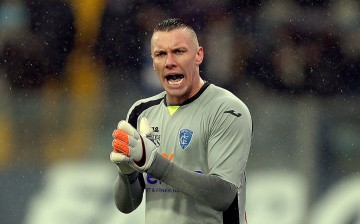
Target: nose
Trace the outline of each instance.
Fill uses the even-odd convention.
[[[166,58],[165,65],[166,68],[170,69],[176,66],[176,61],[174,56],[170,53],[168,53]]]

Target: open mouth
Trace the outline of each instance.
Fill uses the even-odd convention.
[[[180,85],[184,78],[184,75],[180,74],[171,74],[173,75],[168,75],[167,74],[166,79],[168,83],[168,84],[173,85]]]

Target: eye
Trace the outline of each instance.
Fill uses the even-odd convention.
[[[159,51],[161,52],[155,52],[154,55],[156,57],[161,57],[165,55],[167,53],[163,52]]]
[[[174,52],[176,54],[183,54],[185,51],[186,50],[180,49],[175,49]]]

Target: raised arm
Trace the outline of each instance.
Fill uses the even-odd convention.
[[[151,166],[147,172],[149,174],[155,178],[168,184],[185,194],[196,199],[214,209],[220,211],[226,210],[231,204],[236,196],[237,190],[236,186],[222,179],[218,176],[209,174],[200,174],[183,169],[159,154],[156,154],[155,158]]]
[[[128,175],[121,174],[120,172],[118,176],[113,185],[113,192],[116,206],[121,212],[125,213],[129,213],[135,210],[140,204],[142,200],[144,188],[144,181],[142,176],[143,175],[136,171]]]

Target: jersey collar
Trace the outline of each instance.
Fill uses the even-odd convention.
[[[210,83],[207,81],[206,80],[204,84],[201,88],[194,96],[184,101],[182,104],[178,105],[171,105],[174,106],[182,106],[188,104],[189,104],[198,98],[205,90],[211,83]],[[166,101],[166,93],[164,96],[164,102],[165,106],[169,106]]]

